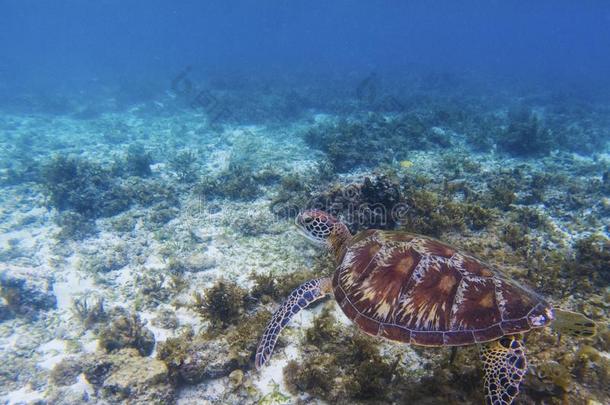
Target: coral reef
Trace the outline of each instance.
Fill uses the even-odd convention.
[[[557,335],[550,327],[527,333],[528,370],[518,403],[608,403],[610,333],[604,325],[608,318],[610,181],[608,149],[609,109],[605,101],[554,94],[542,88],[532,92],[495,82],[485,91],[452,74],[433,72],[406,82],[390,81],[379,87],[375,73],[360,84],[374,87],[354,92],[354,77],[318,79],[306,86],[284,83],[284,74],[261,82],[237,75],[205,79],[211,92],[191,92],[187,100],[151,95],[145,84],[126,84],[119,94],[100,100],[82,96],[23,97],[21,102],[38,113],[24,114],[3,110],[0,119],[0,337],[0,357],[0,403],[84,403],[332,403],[361,404],[420,403],[476,404],[484,402],[477,348],[425,348],[396,344],[364,335],[341,314],[332,299],[321,300],[297,317],[280,339],[272,362],[264,370],[252,370],[257,343],[274,309],[303,281],[333,274],[333,259],[292,230],[293,219],[302,209],[319,208],[333,212],[355,232],[371,228],[402,230],[435,236],[484,259],[511,278],[543,295],[557,307],[581,312],[601,324],[598,336],[584,341]],[[212,96],[218,104],[201,109],[204,96]],[[38,114],[46,109],[65,115]]]

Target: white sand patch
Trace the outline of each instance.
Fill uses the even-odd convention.
[[[82,346],[82,351],[85,353],[94,353],[98,348],[98,344],[99,342],[97,337],[94,333],[93,331],[86,331],[88,332],[81,337],[80,342]]]
[[[42,359],[37,363],[38,366],[45,369],[50,370],[63,359],[67,356],[66,349],[67,351],[67,346],[66,341],[59,339],[53,339],[42,345],[41,345],[37,351],[42,355]]]
[[[130,283],[132,283],[134,279],[133,272],[130,266],[125,266],[120,269],[114,272],[113,277],[114,275],[113,279],[116,285],[125,286]]]
[[[92,385],[86,380],[84,373],[81,373],[77,378],[76,382],[72,385],[67,388],[81,396],[85,396],[85,395],[89,396],[94,394],[94,389]]]
[[[0,398],[4,405],[17,405],[34,403],[43,399],[43,394],[44,393],[32,390],[29,384],[16,391],[9,392],[6,396]]]
[[[284,331],[291,342],[281,350],[275,349],[272,357],[269,363],[260,370],[258,378],[254,378],[254,383],[264,396],[272,392],[277,389],[284,395],[288,392],[283,380],[283,369],[290,360],[295,360],[303,358],[296,342],[298,340],[293,332],[298,336],[299,332],[312,327],[316,316],[319,316],[325,305],[320,305],[313,308],[306,309],[301,311],[292,319],[287,327]]]
[[[78,296],[91,290],[95,290],[96,288],[91,277],[84,275],[75,269],[74,265],[68,266],[68,270],[61,274],[61,280],[55,282],[53,286],[53,290],[57,300],[57,309],[69,312],[72,307],[73,299]]]
[[[227,378],[218,378],[220,379],[210,380],[200,384],[182,387],[178,392],[178,397],[175,404],[182,405],[216,404],[223,403],[222,399],[227,389]]]
[[[284,356],[277,356],[278,353],[274,353],[274,356],[269,363],[262,368],[259,373],[258,378],[255,377],[253,381],[255,386],[259,389],[264,396],[271,393],[277,389],[285,395],[288,391],[283,379],[283,370],[290,360],[298,359],[300,356],[300,352],[296,344],[290,344],[284,348]]]
[[[194,331],[200,330],[204,325],[204,323],[199,316],[194,313],[186,308],[180,308],[175,311],[175,314],[178,320],[179,327],[188,326],[192,327]]]
[[[148,256],[143,266],[149,269],[164,269],[166,266],[165,262],[161,256],[154,254],[150,254],[152,255]]]
[[[175,337],[175,331],[157,327],[152,325],[152,321],[157,315],[156,313],[148,312],[139,312],[139,315],[142,321],[146,321],[146,327],[153,333],[155,340],[155,346],[153,351],[150,356],[152,357],[156,357],[156,351],[158,343],[166,341],[169,338]]]
[[[20,337],[17,333],[13,333],[6,338],[0,339],[0,353],[5,351],[7,352],[12,350],[16,348],[17,347],[17,343],[20,338]]]

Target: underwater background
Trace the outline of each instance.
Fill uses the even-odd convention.
[[[577,340],[543,328],[526,334],[529,367],[516,404],[610,404],[610,99],[610,3],[603,1],[261,1],[0,1],[0,403],[5,404],[335,404],[483,404],[482,373],[476,346],[462,347],[453,360],[450,348],[423,348],[374,339],[361,333],[329,298],[298,314],[285,331],[269,365],[258,371],[253,368],[256,345],[273,311],[294,288],[306,280],[332,274],[335,266],[328,254],[299,235],[293,220],[302,209],[322,208],[338,216],[353,232],[374,228],[402,230],[432,236],[480,257],[561,308],[581,312],[600,324],[597,337]]]

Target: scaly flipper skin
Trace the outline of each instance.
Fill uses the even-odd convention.
[[[597,326],[593,321],[582,314],[566,310],[554,309],[555,319],[551,326],[555,330],[560,333],[574,337],[594,337],[597,331]]]
[[[321,299],[332,291],[330,278],[325,277],[308,281],[304,283],[294,290],[277,310],[273,315],[264,332],[256,352],[255,363],[256,368],[259,369],[270,359],[280,333],[294,315],[315,301]]]
[[[486,344],[481,347],[481,358],[483,362],[484,370],[484,381],[487,405],[510,405],[519,392],[519,386],[525,374],[527,367],[523,344],[519,335],[510,335]]]

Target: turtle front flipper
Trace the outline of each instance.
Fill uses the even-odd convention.
[[[313,302],[322,298],[332,291],[330,278],[326,277],[307,281],[295,289],[273,315],[264,332],[256,352],[255,363],[256,368],[260,369],[269,359],[275,346],[281,330],[285,327],[293,316],[301,310],[305,308]]]
[[[560,333],[575,337],[593,337],[597,331],[597,327],[594,321],[579,313],[565,310],[555,309],[554,312],[555,318],[551,326],[555,330]]]
[[[521,340],[521,336],[515,335],[505,336],[498,340],[484,344],[481,349],[481,358],[483,362],[484,370],[484,380],[486,400],[486,405],[508,405],[512,404],[519,391],[519,386],[525,374],[527,366],[523,344]]]

